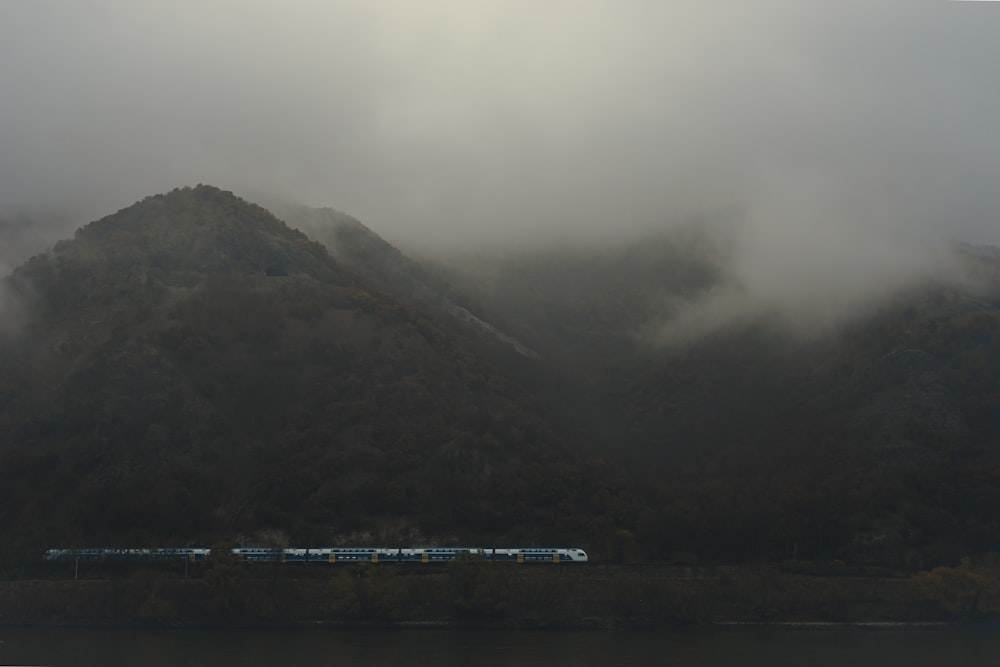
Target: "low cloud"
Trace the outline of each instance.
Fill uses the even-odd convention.
[[[730,285],[673,322],[676,330],[702,330],[711,322],[774,307],[800,321],[834,321],[897,285],[938,271],[945,262],[932,247],[942,237],[1000,245],[995,174],[1000,173],[1000,89],[994,83],[1000,50],[991,3],[762,0],[753,3],[651,2],[644,0],[559,0],[533,4],[503,0],[378,0],[200,1],[142,4],[120,0],[6,0],[0,25],[0,156],[0,211],[25,211],[36,221],[51,219],[46,210],[70,211],[71,229],[160,191],[204,181],[252,199],[271,198],[346,211],[394,244],[423,251],[572,240],[616,240],[700,219],[733,245]],[[40,223],[0,257],[13,266],[49,238],[51,227]]]
[[[0,281],[0,336],[16,333],[22,326],[24,322],[24,313],[20,303],[5,282]],[[3,270],[2,264],[0,270]]]
[[[815,336],[830,332],[867,313],[914,285],[962,279],[962,266],[949,241],[932,230],[902,223],[906,212],[861,187],[846,192],[837,184],[815,175],[800,174],[757,186],[759,196],[738,221],[715,227],[719,246],[726,248],[723,267],[726,277],[718,284],[694,298],[666,303],[667,320],[655,328],[654,339],[667,344],[685,342],[725,327],[766,319],[799,336]]]

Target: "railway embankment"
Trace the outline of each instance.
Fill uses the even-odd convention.
[[[893,624],[950,622],[991,617],[993,611],[982,604],[990,591],[959,587],[970,582],[942,582],[923,576],[813,576],[784,572],[772,567],[715,568],[699,570],[657,567],[549,566],[520,566],[458,561],[442,567],[416,569],[399,566],[356,565],[316,569],[241,564],[230,568],[87,568],[83,571],[49,571],[45,577],[0,580],[0,624],[63,625],[402,625],[582,628],[616,628],[691,625],[766,623],[822,627],[827,624]]]

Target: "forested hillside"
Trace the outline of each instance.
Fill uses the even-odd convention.
[[[212,543],[218,539],[273,540],[319,545],[364,540],[391,544],[462,539],[481,542],[575,541],[604,525],[615,495],[628,492],[597,463],[587,463],[546,421],[528,394],[495,367],[508,352],[457,319],[430,316],[364,285],[361,277],[332,260],[324,248],[262,210],[218,189],[200,186],[149,198],[79,230],[75,237],[18,268],[5,282],[28,316],[17,334],[3,340],[0,377],[0,520],[8,552],[52,545]]]
[[[503,324],[543,354],[550,391],[540,390],[559,428],[629,470],[643,508],[630,527],[646,558],[674,560],[836,559],[901,567],[957,562],[963,555],[1000,550],[1000,419],[1000,288],[995,251],[958,247],[957,274],[901,288],[833,328],[808,334],[767,310],[679,340],[662,335],[686,305],[727,286],[726,248],[705,235],[681,230],[614,245],[451,259],[451,266]]]
[[[560,544],[586,547],[596,561],[852,563],[915,570],[1000,550],[1000,266],[994,249],[957,247],[956,273],[897,288],[834,326],[810,331],[765,309],[683,338],[665,334],[692,305],[733,285],[726,245],[697,229],[679,229],[621,242],[432,258],[412,258],[354,219],[331,210],[287,209],[282,214],[297,232],[266,210],[207,185],[148,198],[95,222],[4,278],[5,317],[0,340],[0,525],[6,557],[30,554],[49,546],[213,543],[223,538],[247,544]]]

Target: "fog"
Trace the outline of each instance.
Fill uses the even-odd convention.
[[[665,226],[704,221],[734,238],[736,282],[765,299],[798,299],[785,286],[830,289],[833,298],[848,301],[874,283],[905,281],[939,262],[926,249],[941,238],[1000,245],[995,177],[1000,171],[1000,93],[993,70],[1000,59],[1000,4],[941,1],[822,2],[775,0],[723,4],[678,0],[552,0],[532,4],[502,0],[396,0],[182,1],[150,4],[116,0],[5,0],[0,9],[0,220],[29,218],[39,239],[111,212],[147,195],[203,181],[251,198],[268,197],[345,210],[395,244],[427,250],[572,239],[614,240]],[[0,261],[13,266],[33,244],[20,235],[0,253]]]

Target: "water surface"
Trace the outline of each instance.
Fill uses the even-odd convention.
[[[839,667],[960,665],[968,667],[1000,664],[1000,634],[982,629],[958,629],[907,631],[810,631],[735,629],[730,630],[589,632],[454,630],[354,630],[38,629],[0,628],[0,664],[71,666],[234,666],[390,665],[462,667],[566,665],[783,666]]]

